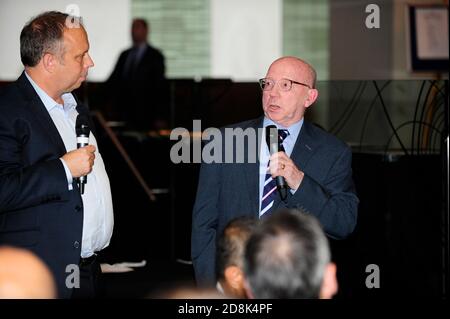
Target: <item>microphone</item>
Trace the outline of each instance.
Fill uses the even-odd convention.
[[[87,116],[83,114],[79,114],[77,117],[76,122],[76,127],[77,149],[80,148],[87,146],[89,143],[89,137],[90,133],[89,122]],[[81,194],[84,194],[84,189],[87,182],[87,176],[82,176],[77,179],[77,183]]]
[[[278,131],[277,127],[274,125],[270,125],[266,127],[266,142],[268,146],[270,154],[271,155],[280,151],[284,151],[284,148],[280,142]],[[280,196],[282,200],[286,199],[287,195],[287,185],[283,176],[276,176],[276,183]]]

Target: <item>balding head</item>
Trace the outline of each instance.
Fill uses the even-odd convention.
[[[273,62],[269,68],[269,72],[272,67],[281,65],[285,65],[287,69],[291,69],[293,74],[295,74],[296,78],[300,78],[303,79],[303,83],[308,84],[311,88],[315,88],[316,84],[316,77],[317,77],[315,69],[311,65],[305,61],[297,57],[291,56],[286,56],[278,59]]]
[[[41,260],[28,250],[6,246],[0,247],[0,299],[47,299],[56,297],[56,290],[53,277],[46,265]]]

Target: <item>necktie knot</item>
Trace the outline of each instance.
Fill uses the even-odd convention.
[[[278,142],[280,145],[280,151],[284,152],[283,142],[288,135],[289,135],[289,131],[288,130],[280,129],[278,131]]]
[[[278,129],[278,135],[280,144],[283,143],[284,139],[289,135],[289,131],[285,129]]]

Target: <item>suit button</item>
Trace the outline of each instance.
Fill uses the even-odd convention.
[[[75,241],[73,247],[74,245],[74,248],[78,249],[80,245],[78,241]]]
[[[80,205],[76,205],[75,208],[76,211],[79,212],[82,210],[82,206]]]

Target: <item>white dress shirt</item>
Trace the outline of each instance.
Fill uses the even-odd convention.
[[[109,245],[112,234],[114,222],[112,200],[109,181],[101,155],[99,152],[96,140],[91,131],[89,138],[89,144],[96,146],[95,157],[95,161],[91,173],[88,174],[84,194],[82,194],[83,208],[83,227],[81,253],[81,257],[86,258],[91,256],[96,252],[105,248]],[[66,93],[61,96],[64,102],[64,105],[59,104],[55,101],[34,82],[25,71],[25,74],[46,108],[56,127],[64,143],[67,152],[77,149],[75,125],[78,114],[76,108],[77,104],[74,96],[70,93]],[[61,157],[66,173],[69,190],[73,192],[72,185],[73,178],[64,160]]]

